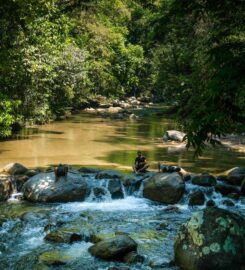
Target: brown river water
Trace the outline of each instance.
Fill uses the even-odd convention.
[[[0,168],[11,162],[19,162],[28,167],[35,167],[48,166],[60,163],[64,163],[72,165],[87,166],[107,167],[125,170],[130,170],[133,163],[137,150],[141,150],[147,158],[152,170],[156,169],[156,165],[157,161],[164,161],[168,164],[179,165],[188,171],[197,172],[205,172],[218,173],[236,166],[241,166],[245,164],[245,154],[221,147],[207,149],[201,158],[197,159],[193,159],[193,151],[186,151],[184,147],[176,143],[163,143],[162,138],[165,131],[169,129],[177,129],[178,127],[174,120],[165,118],[159,115],[161,108],[154,107],[144,114],[140,111],[136,112],[141,115],[139,119],[135,120],[118,120],[106,118],[102,118],[90,113],[83,113],[73,116],[67,120],[39,126],[24,129],[11,140],[0,142]]]

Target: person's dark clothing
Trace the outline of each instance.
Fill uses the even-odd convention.
[[[137,158],[136,156],[135,163],[136,170],[138,170],[144,167],[145,166],[146,158],[143,156],[138,156]]]
[[[66,166],[60,165],[57,167],[57,174],[58,178],[60,176],[66,176],[67,172],[66,168],[64,167]]]

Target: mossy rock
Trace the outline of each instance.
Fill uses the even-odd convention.
[[[54,231],[49,233],[45,236],[45,240],[52,241],[50,242],[63,243],[72,243],[76,241],[80,241],[83,240],[82,235],[77,232],[76,232],[71,229],[58,229]]]
[[[41,263],[45,265],[52,266],[58,266],[63,265],[73,260],[73,257],[66,255],[59,251],[55,250],[51,251],[47,251],[41,254],[38,258]]]
[[[193,214],[190,220],[181,226],[177,234],[174,246],[175,258],[176,263],[182,270],[214,270],[212,269],[221,270],[241,270],[245,265],[245,221],[243,217],[223,209],[221,209],[214,207],[207,207],[204,211],[200,211]]]
[[[109,260],[123,260],[123,257],[128,253],[132,251],[137,251],[137,244],[133,239],[128,236],[124,235],[119,235],[121,236],[115,236],[115,237],[103,240],[90,247],[88,250],[92,255],[102,259]]]

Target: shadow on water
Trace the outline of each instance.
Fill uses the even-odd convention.
[[[24,140],[32,138],[37,135],[47,134],[55,134],[59,135],[64,134],[64,132],[49,130],[44,130],[37,128],[23,128],[23,129],[14,135],[10,138],[9,137],[8,141],[20,140]]]
[[[192,172],[198,173],[203,172],[218,173],[224,171],[228,168],[236,167],[241,162],[244,157],[244,153],[233,152],[228,155],[226,150],[219,147],[220,148],[210,148],[206,149],[202,157],[195,159],[193,150],[185,151],[181,152],[169,153],[167,148],[160,148],[153,150],[155,151],[149,150],[143,151],[143,153],[146,157],[150,165],[149,170],[157,168],[157,161],[163,162],[169,165],[177,165],[182,167],[186,170]],[[128,151],[113,151],[109,153],[106,157],[99,157],[99,159],[104,160],[123,166],[127,166],[131,167],[134,162],[136,155],[136,151]]]

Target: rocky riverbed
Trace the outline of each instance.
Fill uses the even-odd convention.
[[[0,178],[0,197],[2,201],[0,205],[0,259],[1,269],[11,270],[40,269],[108,269],[112,270],[121,269],[143,270],[158,269],[175,270],[179,269],[194,270],[214,269],[229,269],[240,270],[244,262],[244,247],[245,231],[244,220],[245,214],[244,185],[245,172],[244,168],[235,168],[216,176],[205,174],[193,174],[185,172],[181,175],[174,173],[162,174],[151,172],[143,175],[123,174],[117,171],[83,168],[76,170],[70,169],[66,180],[62,178],[55,182],[54,174],[51,168],[44,172],[39,169],[31,170],[20,164],[10,164],[3,169]],[[224,260],[214,259],[220,257],[229,259]]]

